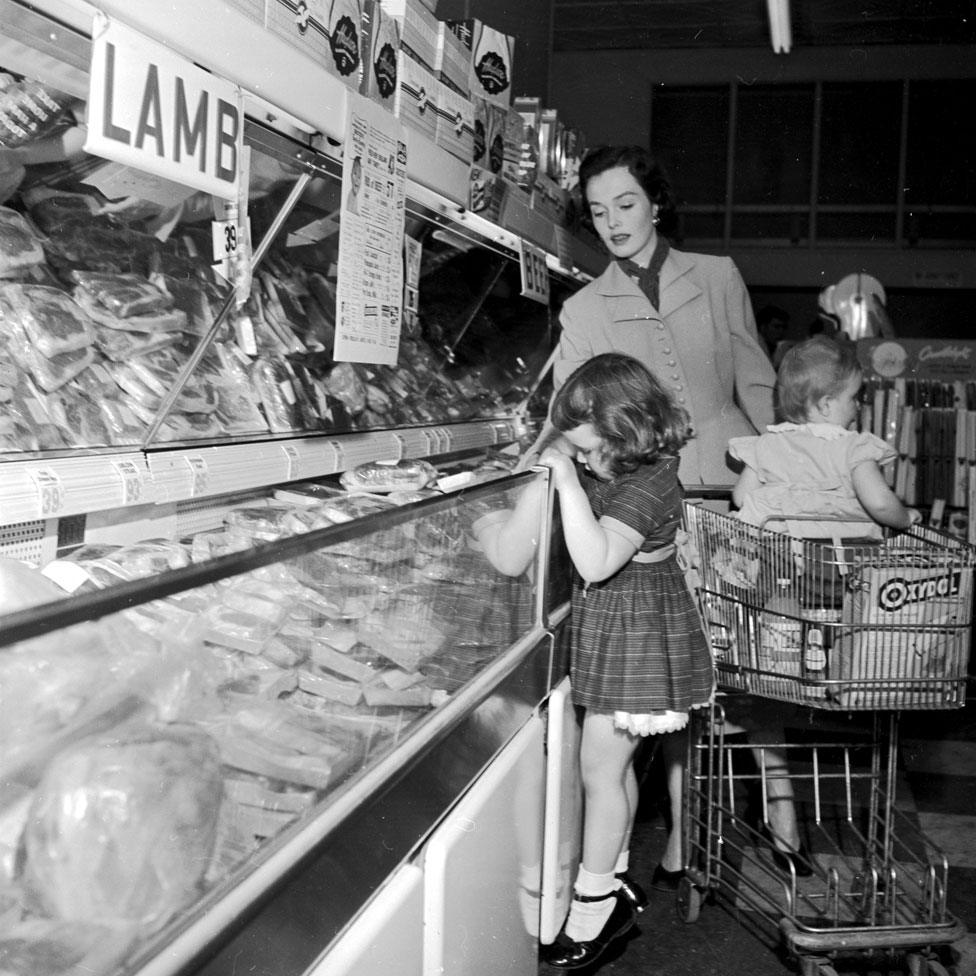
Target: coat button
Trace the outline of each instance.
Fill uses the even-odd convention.
[[[674,368],[672,367],[676,367],[677,364],[675,360],[669,360],[667,363],[668,366]]]

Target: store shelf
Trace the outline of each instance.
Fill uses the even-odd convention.
[[[145,457],[138,453],[121,453],[108,455],[75,457],[4,463],[0,493],[0,524],[12,524],[156,502],[158,498]]]

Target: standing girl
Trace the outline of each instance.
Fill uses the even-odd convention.
[[[609,352],[587,361],[572,374],[553,401],[551,419],[563,440],[543,452],[540,462],[550,468],[559,497],[566,544],[577,573],[572,598],[571,676],[574,702],[584,709],[580,759],[585,802],[582,855],[570,914],[557,941],[543,949],[542,959],[552,966],[570,969],[592,964],[612,941],[629,930],[646,897],[627,875],[629,841],[637,805],[638,788],[632,760],[642,736],[676,731],[687,726],[689,709],[707,704],[713,691],[713,671],[707,643],[683,575],[676,562],[674,540],[681,513],[682,492],[677,478],[678,452],[689,436],[689,419],[648,370],[632,357]]]

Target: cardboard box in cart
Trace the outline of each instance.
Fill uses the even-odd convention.
[[[916,565],[865,565],[854,568],[844,601],[841,624],[832,654],[831,678],[841,680],[838,697],[841,704],[849,707],[908,708],[937,706],[956,693],[967,672],[972,612],[972,566],[937,559],[928,560],[920,554]]]

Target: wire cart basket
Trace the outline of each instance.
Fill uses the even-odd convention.
[[[948,860],[896,803],[899,719],[901,711],[960,708],[965,704],[976,549],[953,537],[921,528],[879,540],[845,538],[828,526],[825,537],[812,539],[798,533],[808,527],[791,519],[790,532],[754,526],[687,501],[682,555],[712,644],[720,691],[716,704],[693,715],[685,793],[687,868],[678,890],[678,912],[688,923],[697,920],[705,897],[724,897],[757,921],[770,923],[803,976],[829,976],[842,959],[884,967],[903,958],[911,976],[947,973],[937,950],[963,937],[966,928],[947,910]],[[773,825],[775,806],[791,800],[803,804],[805,837],[795,852]],[[736,717],[748,703],[762,722],[762,734],[743,732]],[[799,715],[806,719],[801,742],[786,742],[784,722]]]

